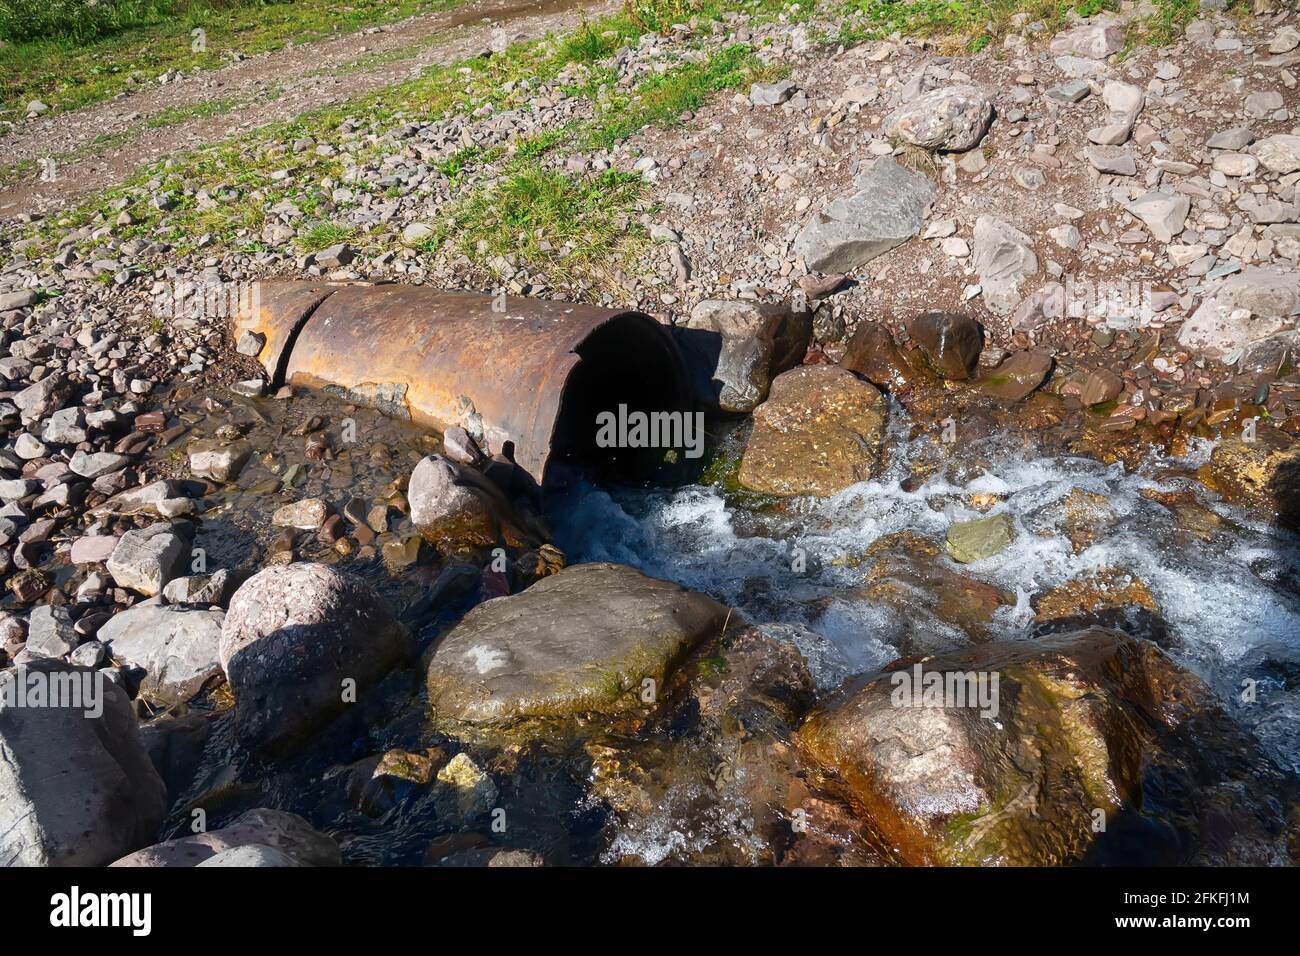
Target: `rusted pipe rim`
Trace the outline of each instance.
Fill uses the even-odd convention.
[[[649,410],[690,411],[690,397],[681,356],[669,331],[645,313],[518,297],[501,300],[486,295],[446,292],[411,286],[277,280],[258,283],[250,305],[236,316],[235,337],[251,331],[265,337],[258,357],[274,388],[286,384],[315,388],[440,431],[457,424],[483,438],[491,454],[513,447],[514,460],[542,484],[553,451],[577,457],[592,453],[596,412],[624,404]]]

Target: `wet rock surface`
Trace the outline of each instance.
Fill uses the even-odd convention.
[[[871,476],[878,468],[886,415],[885,401],[877,389],[837,367],[816,365],[796,368],[776,378],[769,399],[754,413],[754,426],[740,466],[739,483],[754,491],[780,496],[807,494],[829,496]]]
[[[441,456],[431,456],[420,461],[412,472],[407,492],[411,520],[421,535],[443,553],[477,551],[508,540],[517,546],[527,532],[521,530],[522,521],[511,513],[510,505],[500,490],[476,471],[459,465]]]
[[[254,748],[284,752],[344,709],[346,703],[367,691],[411,652],[410,636],[373,591],[361,580],[320,564],[298,563],[261,570],[236,591],[223,621],[219,646],[220,662],[234,697],[240,738]]]
[[[864,679],[812,714],[797,733],[800,748],[835,773],[852,800],[880,829],[880,836],[901,859],[914,863],[1046,865],[1106,857],[1109,844],[1149,835],[1148,860],[1172,863],[1275,863],[1287,860],[1286,820],[1258,789],[1251,797],[1256,825],[1228,835],[1216,831],[1219,808],[1251,777],[1262,790],[1289,786],[1283,775],[1260,764],[1223,714],[1207,708],[1202,687],[1153,648],[1118,632],[1097,630],[1045,637],[1033,642],[988,645]],[[999,676],[996,721],[981,716],[980,703],[992,714],[992,697],[959,706],[944,701],[946,674]],[[1191,726],[1225,733],[1222,752],[1202,762],[1191,756],[1183,733]],[[1172,807],[1157,797],[1176,781],[1200,783]],[[939,689],[928,706],[919,699],[927,671]],[[1111,821],[1102,834],[1092,827],[1097,812]],[[899,690],[917,693],[916,703],[897,704]],[[920,674],[916,687],[904,682]]]
[[[712,600],[674,584],[649,578],[634,569],[611,564],[586,564],[565,569],[515,596],[491,601],[474,610],[438,644],[427,669],[429,703],[436,720],[486,729],[534,719],[563,718],[591,714],[609,716],[654,709],[669,672],[684,653],[723,625],[725,609]]]
[[[978,362],[982,346],[982,338],[978,325],[968,316],[943,313],[924,313],[913,320],[909,328],[910,337],[920,348],[928,365],[940,377],[953,380],[965,380],[971,376]]]
[[[1207,468],[1207,481],[1229,499],[1251,505],[1289,528],[1300,528],[1300,513],[1297,509],[1296,496],[1300,489],[1300,449],[1290,437],[1266,427],[1258,430],[1252,439],[1228,438],[1219,443],[1212,453]]]

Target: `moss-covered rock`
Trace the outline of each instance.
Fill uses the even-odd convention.
[[[1203,482],[1229,500],[1264,512],[1285,527],[1300,528],[1300,446],[1293,437],[1276,429],[1260,426],[1251,441],[1241,437],[1224,438],[1213,451],[1210,462],[1202,469],[1200,476]]]
[[[754,424],[738,475],[741,485],[754,491],[782,497],[800,495],[830,496],[858,482],[871,478],[879,470],[886,418],[885,400],[879,390],[836,365],[812,365],[795,368],[774,379],[768,400],[753,413]]]
[[[946,542],[948,551],[954,560],[960,563],[971,563],[1001,553],[1014,539],[1014,527],[1010,514],[1001,513],[983,518],[953,523],[948,529]]]
[[[1201,682],[1172,663],[1156,646],[1115,631],[1097,628],[1025,641],[987,644],[922,662],[900,661],[885,671],[858,679],[809,715],[795,738],[802,752],[827,771],[895,858],[906,864],[997,865],[1050,865],[1074,862],[1247,863],[1284,862],[1287,857],[1287,808],[1295,803],[1293,785],[1211,701]],[[946,700],[899,696],[916,681],[918,673],[956,684],[955,677],[975,675],[997,690],[993,709]]]
[[[726,619],[727,609],[711,599],[670,582],[653,579],[632,568],[607,562],[572,566],[547,577],[517,595],[491,600],[475,608],[441,640],[429,662],[427,673],[429,700],[436,721],[457,732],[498,733],[521,729],[530,722],[594,716],[613,716],[653,712],[662,695],[666,678],[683,655],[707,636],[717,635]]]

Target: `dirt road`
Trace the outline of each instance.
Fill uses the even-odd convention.
[[[74,203],[79,197],[117,184],[142,164],[213,142],[402,81],[431,66],[453,62],[487,49],[494,28],[505,27],[511,41],[536,38],[608,13],[618,6],[615,0],[476,0],[455,10],[415,17],[394,25],[282,49],[164,84],[154,84],[138,93],[69,113],[57,113],[24,122],[0,143],[0,169],[22,163],[34,166],[0,192],[0,218],[46,214]],[[199,107],[194,118],[161,124],[161,116]],[[54,159],[54,179],[42,180],[41,160]],[[203,103],[218,104],[219,112],[201,113]]]

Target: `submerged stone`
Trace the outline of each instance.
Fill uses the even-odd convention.
[[[1272,517],[1281,526],[1300,530],[1300,446],[1292,436],[1268,426],[1259,426],[1252,440],[1236,437],[1222,439],[1212,452],[1210,462],[1199,472],[1202,481],[1231,501],[1254,508]]]
[[[1029,640],[986,644],[912,664],[903,661],[853,682],[811,714],[795,736],[800,749],[816,763],[834,772],[839,786],[898,862],[915,865],[1055,865],[1075,863],[1259,864],[1288,862],[1287,805],[1295,802],[1293,785],[1215,705],[1201,682],[1172,663],[1156,646],[1115,631],[1096,628]]]
[[[1014,526],[1010,514],[1002,513],[983,518],[953,523],[948,529],[946,542],[948,551],[954,560],[960,563],[971,563],[1001,553],[1014,539]]]
[[[1051,356],[1039,351],[1017,352],[1006,359],[976,383],[983,392],[1005,401],[1013,402],[1022,400],[1044,383],[1052,368],[1053,362]]]

